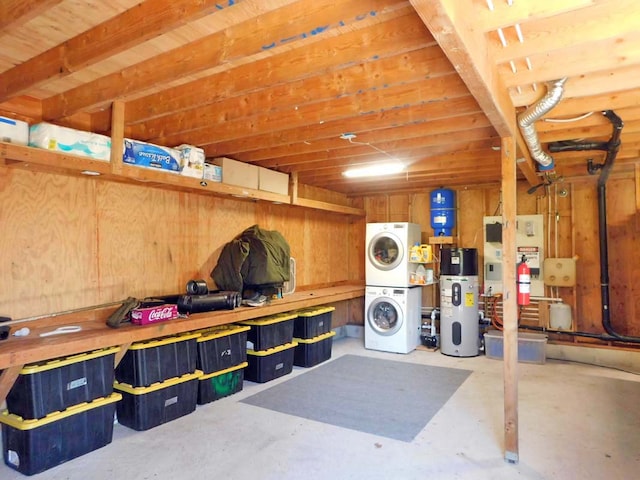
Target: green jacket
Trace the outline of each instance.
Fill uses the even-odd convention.
[[[286,281],[290,281],[290,247],[286,240],[279,232],[261,229],[258,225],[253,225],[245,230],[233,240],[224,246],[217,263],[210,275],[219,289],[243,292],[247,288],[254,289],[261,286],[280,286]]]

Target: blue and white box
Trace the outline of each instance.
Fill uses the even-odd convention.
[[[29,141],[29,127],[26,122],[5,117],[0,116],[0,141],[10,143],[27,146]]]
[[[181,169],[181,154],[179,150],[173,148],[156,145],[140,141],[124,138],[124,147],[123,162],[129,164],[151,168],[161,169],[170,172],[179,173]]]
[[[109,161],[111,153],[111,138],[104,135],[74,129],[43,122],[31,126],[29,133],[29,146],[31,146],[76,155],[88,157],[93,159]]]

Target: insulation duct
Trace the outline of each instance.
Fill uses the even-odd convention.
[[[542,170],[549,170],[553,168],[553,158],[542,149],[534,123],[546,114],[559,103],[564,92],[564,85],[567,79],[563,78],[549,83],[547,93],[544,97],[517,116],[519,126],[532,158],[540,165]]]

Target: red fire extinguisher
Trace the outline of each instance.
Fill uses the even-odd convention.
[[[529,305],[530,301],[530,289],[531,283],[530,274],[530,270],[526,263],[526,256],[522,254],[521,262],[518,266],[517,270],[518,300],[518,305],[524,306],[525,305]]]

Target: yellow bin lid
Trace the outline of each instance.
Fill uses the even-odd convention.
[[[230,335],[239,333],[250,330],[250,326],[246,326],[231,324],[226,325],[221,325],[208,328],[196,331],[202,335],[197,339],[197,342],[202,342]]]
[[[174,377],[161,382],[154,383],[149,386],[143,387],[133,387],[132,385],[124,383],[114,382],[114,389],[134,395],[141,395],[149,393],[192,380],[200,378],[203,374],[201,370],[196,370],[192,373],[188,373],[179,377]]]
[[[203,375],[198,379],[201,380],[207,380],[211,378],[235,371],[240,370],[248,366],[248,362],[243,362],[238,365],[214,372],[204,375]]]
[[[330,312],[335,311],[335,307],[329,306],[325,306],[323,307],[313,307],[302,309],[297,311],[298,316],[308,317],[315,316]]]
[[[90,402],[85,402],[71,406],[63,411],[59,411],[53,412],[42,418],[38,419],[25,419],[15,414],[10,414],[7,409],[0,413],[0,422],[19,430],[29,430],[37,428],[89,410],[122,400],[122,394],[115,392],[108,396],[96,399]]]
[[[202,335],[197,332],[186,332],[174,336],[170,336],[157,338],[134,343],[129,347],[129,350],[136,350],[157,347],[191,339],[200,337]]]
[[[40,364],[32,364],[26,365],[20,370],[20,374],[25,375],[33,374],[62,367],[79,362],[93,359],[112,354],[114,354],[120,350],[120,347],[114,346],[116,347],[111,347],[60,358],[53,359]]]
[[[299,343],[307,344],[316,343],[336,335],[336,331],[330,331],[328,332],[312,338],[306,339],[298,338],[294,338],[295,341]]]
[[[262,317],[256,319],[243,321],[237,322],[244,325],[259,326],[263,326],[277,323],[293,319],[297,317],[297,313],[293,312],[286,313],[278,314]]]
[[[286,350],[297,346],[298,345],[297,341],[292,341],[292,342],[281,345],[276,346],[266,350],[256,351],[247,348],[247,355],[260,356],[266,356]]]

